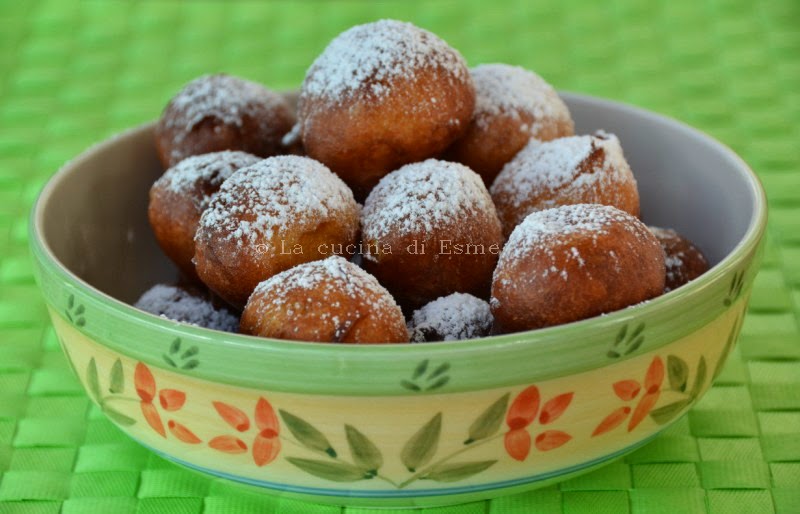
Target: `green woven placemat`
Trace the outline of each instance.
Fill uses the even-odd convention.
[[[717,384],[688,416],[645,448],[602,470],[541,491],[461,506],[426,510],[440,514],[527,513],[800,513],[800,211],[800,4],[795,0],[666,0],[659,2],[524,0],[510,2],[458,1],[188,1],[0,1],[0,513],[230,513],[258,511],[288,513],[368,513],[369,509],[324,507],[262,496],[246,496],[223,483],[186,472],[139,447],[98,414],[67,369],[33,280],[26,239],[27,212],[39,188],[62,163],[92,143],[122,129],[156,117],[172,92],[202,72],[225,71],[264,82],[275,88],[296,88],[311,60],[335,34],[353,24],[382,17],[405,18],[438,33],[461,50],[470,63],[506,61],[535,69],[560,88],[619,99],[680,118],[731,145],[759,174],[768,190],[771,217],[764,266],[757,280],[740,343]]]

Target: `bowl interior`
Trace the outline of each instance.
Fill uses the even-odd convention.
[[[44,242],[65,267],[90,285],[123,302],[133,303],[150,285],[177,279],[177,270],[159,249],[147,221],[148,192],[151,185],[163,171],[155,153],[151,124],[126,133],[87,152],[73,162],[68,173],[60,173],[50,185],[40,203],[37,221]],[[694,241],[707,255],[712,265],[717,264],[741,242],[755,218],[760,195],[754,182],[731,152],[722,152],[713,140],[672,120],[621,104],[574,94],[563,94],[575,120],[577,133],[589,133],[601,129],[617,134],[637,179],[641,198],[642,218],[648,224],[674,228]]]

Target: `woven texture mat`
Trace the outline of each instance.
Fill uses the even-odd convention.
[[[327,507],[262,496],[245,496],[222,482],[191,474],[151,454],[127,438],[93,407],[70,373],[58,346],[34,281],[27,251],[27,213],[39,188],[60,165],[92,143],[122,129],[157,117],[169,97],[185,82],[208,71],[228,71],[281,89],[297,87],[312,59],[334,35],[353,24],[387,16],[407,19],[441,34],[473,63],[503,61],[531,67],[560,88],[614,98],[679,118],[706,131],[733,147],[761,175],[770,200],[770,221],[765,262],[756,283],[740,343],[716,385],[686,417],[642,450],[597,472],[542,490],[490,501],[425,511],[443,514],[516,513],[800,513],[800,151],[800,4],[795,0],[665,0],[661,2],[465,1],[190,1],[0,1],[0,513],[230,513],[258,511],[288,513],[367,513],[370,509]]]

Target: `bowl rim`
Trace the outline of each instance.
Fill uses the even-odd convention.
[[[552,327],[456,342],[450,341],[419,344],[408,343],[373,345],[337,345],[273,339],[218,331],[176,322],[144,312],[101,291],[77,276],[55,257],[44,236],[44,212],[49,199],[62,180],[98,151],[112,146],[120,140],[150,131],[154,125],[152,121],[124,131],[91,146],[63,165],[46,183],[37,197],[30,214],[29,235],[31,250],[38,264],[87,297],[102,304],[116,314],[146,328],[184,336],[211,344],[229,352],[249,352],[250,358],[260,353],[310,359],[318,364],[328,359],[340,363],[354,358],[364,362],[390,362],[396,360],[407,362],[420,362],[424,360],[461,357],[474,358],[481,354],[488,355],[501,349],[511,351],[530,345],[537,345],[539,353],[565,355],[564,342],[593,330],[608,332],[632,321],[655,314],[669,312],[713,287],[718,287],[721,279],[736,270],[739,265],[756,254],[766,229],[767,213],[766,195],[758,177],[732,149],[701,131],[673,118],[617,101],[577,93],[559,92],[567,101],[584,102],[615,110],[669,126],[700,140],[725,156],[746,180],[754,203],[753,214],[745,234],[726,256],[701,277],[675,290],[643,303],[603,315]],[[251,380],[212,374],[204,375],[215,380],[257,387],[268,383],[278,390],[298,390],[277,381]],[[504,380],[499,377],[488,377],[480,387],[464,385],[447,390],[472,390],[491,385],[500,386],[519,382],[518,378]],[[101,343],[123,354],[142,359],[142,353],[109,340]],[[335,389],[365,394],[388,393],[383,387],[370,393],[354,385]],[[294,385],[300,389],[335,394],[313,387],[300,385],[299,381],[308,381],[306,376],[298,376]],[[684,336],[706,323],[680,323]],[[568,373],[540,370],[535,379],[563,376]],[[597,363],[586,363],[569,367],[569,372],[597,368]],[[658,348],[676,338],[658,340],[658,344],[644,345],[647,351]],[[151,357],[148,362],[164,368],[162,360]]]

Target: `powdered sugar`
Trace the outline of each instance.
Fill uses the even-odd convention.
[[[487,336],[490,332],[493,318],[488,303],[469,294],[455,293],[448,296],[439,298],[427,304],[414,312],[408,326],[412,342],[443,341],[463,340]]]
[[[494,206],[479,175],[463,165],[434,159],[406,165],[384,177],[366,199],[362,215],[363,235],[365,240],[372,241],[380,240],[391,233],[400,236],[414,233],[421,234],[433,232],[435,228],[444,226],[457,228],[459,223],[476,215],[495,212]]]
[[[167,190],[177,195],[188,195],[196,197],[198,192],[217,191],[223,182],[239,169],[256,163],[263,159],[248,153],[239,151],[224,151],[188,157],[169,169],[155,182],[154,187]],[[198,210],[202,211],[207,207],[212,195],[202,194],[196,201]]]
[[[380,20],[375,22],[352,27],[333,39],[308,70],[302,89],[302,94],[338,101],[358,93],[381,97],[387,95],[392,89],[392,80],[399,78],[414,80],[415,71],[422,68],[439,68],[456,80],[468,80],[468,73],[463,57],[437,36],[411,24],[394,20]]]
[[[640,223],[630,223],[637,221],[633,216],[613,207],[596,204],[575,204],[534,212],[526,217],[524,221],[513,230],[500,256],[498,267],[504,266],[505,261],[523,258],[532,251],[542,252],[555,260],[551,246],[561,247],[561,241],[568,241],[573,234],[583,234],[585,238],[591,237],[595,245],[599,236],[607,235],[610,226],[615,225],[623,228],[642,240],[646,234],[646,228]],[[563,248],[567,259],[575,260],[581,267],[585,264],[581,255],[573,245]],[[561,270],[556,268],[551,271],[560,275]]]
[[[563,120],[571,124],[571,118],[567,108],[554,89],[538,75],[521,67],[499,64],[485,64],[474,67],[471,72],[476,93],[476,104],[473,117],[478,125],[485,125],[490,117],[502,114],[519,120],[520,113],[525,113],[533,118],[533,123],[524,125],[524,129],[536,138],[541,123],[553,120]]]
[[[356,319],[368,315],[380,317],[390,312],[399,312],[399,307],[389,293],[380,284],[377,279],[354,264],[339,256],[333,256],[325,259],[305,263],[275,275],[259,284],[255,289],[251,298],[262,295],[270,300],[263,305],[280,306],[290,318],[297,311],[304,309],[303,305],[287,304],[286,295],[291,291],[304,290],[309,292],[308,302],[321,302],[337,308],[342,307],[360,308],[366,301],[370,312],[346,312],[342,315],[351,319]],[[329,314],[321,306],[310,311],[316,311],[320,319],[327,320]],[[331,304],[332,298],[341,298],[343,294],[353,302]],[[331,319],[333,323],[338,325],[341,320]]]
[[[292,129],[283,136],[281,143],[283,146],[289,148],[301,141],[301,131],[302,127],[299,122],[293,125]]]
[[[547,142],[532,140],[505,166],[491,187],[492,194],[506,194],[511,197],[513,206],[517,207],[533,194],[545,188],[555,190],[573,181],[579,173],[578,167],[592,152],[592,136],[571,136]]]
[[[190,82],[173,97],[166,109],[162,120],[163,126],[173,132],[172,148],[170,156],[173,162],[180,160],[185,156],[180,146],[194,127],[207,118],[214,118],[222,124],[242,128],[243,118],[247,116],[252,117],[259,125],[259,133],[268,134],[272,132],[269,116],[263,114],[272,112],[277,109],[283,109],[288,114],[290,109],[284,98],[257,83],[224,74],[202,76]]]
[[[298,156],[280,156],[268,158],[234,173],[223,183],[218,193],[200,219],[196,241],[205,236],[235,242],[238,247],[262,254],[276,251],[275,238],[299,227],[312,227],[357,209],[357,205],[349,188],[324,165],[312,159]]]
[[[238,317],[224,308],[217,308],[208,300],[194,295],[178,287],[161,284],[154,286],[143,294],[134,306],[145,311],[171,320],[190,324],[206,328],[230,332],[237,332],[239,323]]]
[[[254,105],[274,106],[284,101],[281,96],[266,89],[260,84],[224,74],[202,76],[190,82],[172,99],[168,109],[173,110],[175,116],[169,118],[169,126],[188,132],[206,117],[215,117],[227,125],[242,126],[242,116],[251,113]]]
[[[491,194],[503,197],[504,202],[516,208],[530,202],[531,198],[545,197],[537,207],[544,208],[556,205],[558,200],[551,198],[558,191],[560,198],[569,198],[573,193],[577,195],[595,186],[601,189],[618,186],[621,182],[636,181],[623,155],[619,140],[613,135],[599,132],[594,135],[572,136],[545,142],[531,140],[503,169],[491,187]],[[587,167],[587,160],[598,150],[603,150],[603,159],[598,163]]]
[[[665,292],[668,292],[692,280],[708,269],[708,263],[703,253],[689,241],[685,239],[673,229],[650,226],[650,230],[659,241],[664,252],[666,273]]]

